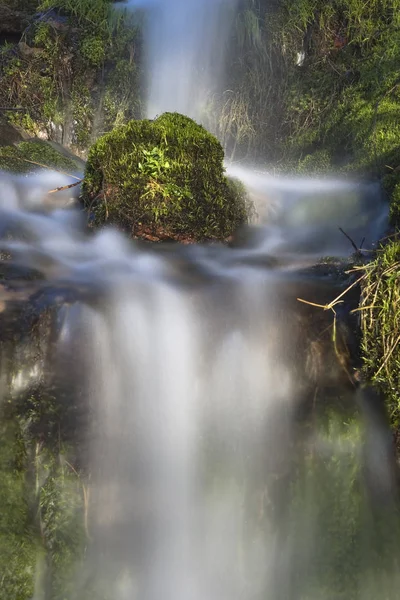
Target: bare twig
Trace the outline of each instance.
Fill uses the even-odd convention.
[[[350,285],[338,296],[332,301],[326,305],[322,305],[310,302],[300,298],[297,298],[298,301],[308,305],[323,309],[324,310],[333,310],[334,306],[344,301],[340,299],[344,296],[344,295],[364,279],[366,278],[366,274],[364,274],[355,281]]]
[[[80,179],[74,183],[64,186],[59,187],[55,189],[49,191],[48,194],[56,193],[57,192],[66,190],[77,186],[81,183],[82,183],[83,179]]]
[[[340,227],[339,228],[339,229],[344,236],[349,240],[352,246],[355,250],[357,253],[361,251],[360,250],[350,236]]]
[[[22,112],[28,110],[25,108],[7,107],[0,107],[0,112]]]

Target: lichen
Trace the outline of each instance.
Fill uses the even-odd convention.
[[[133,121],[100,138],[92,147],[89,153],[83,189],[85,206],[94,211],[96,224],[113,223],[135,236],[146,234],[178,239],[183,236],[192,240],[217,239],[227,239],[238,226],[246,221],[246,203],[244,191],[239,184],[228,181],[224,174],[222,148],[217,139],[192,120],[180,114],[165,113],[154,121],[147,120]]]

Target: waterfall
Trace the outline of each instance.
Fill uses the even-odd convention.
[[[399,521],[396,506],[397,491],[389,435],[383,420],[377,420],[374,402],[355,389],[337,355],[352,342],[344,323],[337,322],[336,347],[332,343],[332,319],[329,313],[298,302],[298,296],[325,305],[341,289],[302,272],[293,256],[294,269],[270,268],[263,244],[250,255],[247,248],[140,246],[109,229],[88,236],[79,213],[38,203],[39,175],[35,199],[23,192],[24,180],[4,180],[5,195],[0,196],[1,247],[8,257],[9,277],[0,290],[2,334],[1,372],[3,445],[7,406],[33,402],[32,396],[52,407],[47,427],[54,429],[56,462],[43,455],[44,437],[25,453],[29,465],[25,495],[33,504],[32,512],[45,543],[37,559],[35,600],[60,597],[126,600],[259,600],[310,600],[398,598]],[[29,530],[21,530],[18,557],[29,542]],[[17,560],[6,567],[17,577],[21,568]],[[29,279],[19,279],[20,269],[33,270]],[[22,429],[36,427],[25,415]],[[64,415],[61,432],[57,430],[57,414]],[[51,561],[57,543],[61,558]],[[53,519],[55,501],[59,511]]]
[[[208,98],[217,90],[224,73],[226,47],[236,10],[237,0],[131,0],[129,4],[134,8],[145,8],[144,38],[146,73],[146,95],[147,117],[152,118],[165,112],[178,112],[186,115],[203,124],[207,118],[205,112]]]

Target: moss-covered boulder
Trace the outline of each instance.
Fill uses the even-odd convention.
[[[83,188],[85,206],[93,212],[96,226],[111,222],[135,237],[162,239],[178,239],[195,240],[216,239],[223,240],[229,237],[237,227],[246,221],[246,203],[244,190],[239,183],[228,180],[224,173],[222,147],[216,138],[188,117],[175,113],[166,113],[153,121],[147,120],[133,121],[101,137],[90,149]]]

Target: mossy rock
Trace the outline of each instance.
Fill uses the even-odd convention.
[[[101,137],[90,149],[83,187],[83,197],[86,207],[94,212],[94,222],[97,226],[109,223],[116,225],[136,237],[198,241],[207,239],[224,240],[230,237],[235,229],[247,220],[245,191],[239,182],[228,180],[224,173],[222,147],[216,138],[188,117],[175,113],[166,113],[153,121],[148,120],[132,121]]]
[[[82,161],[78,158],[66,156],[66,151],[61,152],[49,143],[39,140],[27,141],[14,145],[0,147],[0,170],[17,174],[28,174],[43,168],[49,168],[69,173],[73,173],[82,170]]]

